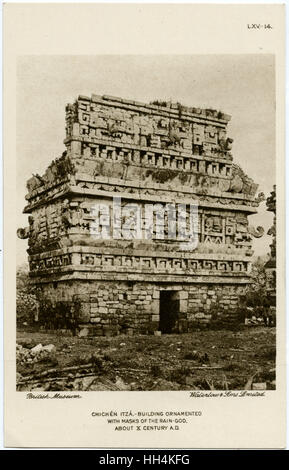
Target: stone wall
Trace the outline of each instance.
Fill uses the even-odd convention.
[[[46,308],[40,307],[40,323],[49,328],[61,327],[66,328],[74,328],[79,331],[89,326],[87,334],[98,335],[108,334],[108,335],[141,333],[146,334],[159,329],[160,320],[161,292],[172,292],[178,303],[176,314],[171,332],[187,332],[191,331],[200,325],[206,325],[215,320],[220,320],[227,325],[234,320],[234,311],[238,306],[238,297],[242,290],[242,285],[220,284],[213,283],[209,284],[200,283],[185,285],[174,283],[167,284],[123,282],[116,283],[112,281],[102,282],[75,281],[46,284],[41,293],[44,299],[50,299],[50,303]]]
[[[68,243],[69,238],[75,244],[80,242],[89,246],[99,245],[100,239],[95,231],[96,203],[102,206],[103,216],[99,223],[101,231],[105,232],[106,240],[113,240],[112,218],[113,198],[100,197],[88,200],[79,197],[40,207],[35,209],[34,216],[30,218],[30,228],[29,245],[31,254],[43,251],[45,245],[49,251],[49,244],[58,242],[63,238],[62,245]],[[207,208],[199,205],[198,212],[198,225],[197,229],[199,245],[197,251],[206,253],[206,246],[212,245],[217,252],[235,252],[241,254],[251,254],[252,236],[260,236],[263,232],[254,231],[249,225],[248,214],[241,210],[237,213],[233,210],[223,209],[221,213],[219,208]],[[129,218],[131,203],[137,204],[140,212],[141,221],[142,239],[145,239],[145,227],[147,227],[146,212],[145,210],[147,203],[154,204],[149,197],[142,201],[129,195],[121,193],[122,201],[121,210],[123,219]],[[162,210],[165,216],[167,204],[160,195],[157,205],[158,211]],[[153,245],[158,244],[160,238],[154,229],[152,233],[151,241]],[[193,202],[188,199],[179,197],[170,200],[175,203]],[[178,244],[174,243],[174,250],[178,250]],[[164,229],[167,235],[168,228],[165,224]],[[167,245],[162,248],[168,250]]]

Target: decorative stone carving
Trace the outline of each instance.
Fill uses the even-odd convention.
[[[26,228],[18,228],[17,230],[17,234],[18,238],[23,239],[27,239],[29,236],[29,227],[24,227]]]
[[[248,229],[249,235],[250,233],[253,237],[258,238],[262,237],[264,233],[264,228],[260,226],[259,225],[256,229],[252,226],[249,226]]]

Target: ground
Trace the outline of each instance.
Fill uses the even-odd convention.
[[[74,336],[65,336],[60,332],[50,333],[34,332],[29,329],[18,331],[17,338],[18,347],[17,360],[17,390],[23,391],[108,390],[214,390],[275,389],[275,347],[276,341],[275,328],[260,326],[249,327],[241,326],[239,330],[202,330],[187,334],[170,334],[158,336],[148,336],[144,335],[130,336],[81,338]],[[42,351],[35,355],[31,349],[38,344],[55,346],[49,351]]]

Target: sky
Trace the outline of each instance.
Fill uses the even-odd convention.
[[[63,142],[65,135],[65,107],[67,103],[73,103],[79,94],[89,96],[93,93],[100,95],[106,94],[148,103],[156,99],[180,102],[186,106],[217,109],[232,116],[228,128],[228,136],[234,139],[232,154],[235,162],[259,185],[258,192],[264,192],[265,196],[269,196],[275,182],[275,77],[274,56],[263,54],[249,55],[195,55],[179,56],[175,55],[145,56],[19,56],[17,66],[17,219],[18,227],[24,227],[28,225],[27,215],[21,214],[25,205],[26,183],[33,173],[43,173],[52,160],[60,156],[65,149]],[[266,231],[262,238],[253,240],[253,248],[256,256],[267,255],[272,238],[266,234],[272,224],[273,214],[267,212],[265,201],[259,205],[258,214],[249,217],[250,224],[255,226],[262,225]],[[17,263],[21,264],[27,261],[27,241],[17,239]]]

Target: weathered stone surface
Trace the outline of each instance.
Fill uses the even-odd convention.
[[[37,287],[40,306],[39,321],[48,327],[76,330],[79,335],[151,332],[158,329],[173,302],[176,313],[173,331],[187,331],[195,321],[206,322],[211,318],[210,311],[229,310],[233,312],[238,306],[238,296],[250,280],[251,236],[261,236],[261,228],[254,229],[249,226],[248,216],[255,213],[262,196],[254,197],[258,186],[232,161],[232,140],[227,135],[227,124],[230,117],[220,112],[187,107],[177,103],[157,102],[145,104],[109,96],[92,95],[92,98],[80,96],[75,103],[66,106],[66,149],[60,158],[52,162],[42,176],[36,174],[27,183],[27,205],[23,211],[29,215],[29,227],[19,231],[19,237],[28,237],[31,282]],[[169,226],[165,215],[163,231],[156,222],[151,231],[147,207],[154,204],[166,215],[169,205],[185,204],[189,206],[194,201],[198,202],[197,247],[184,249],[180,238],[169,236]],[[141,218],[138,233],[126,229],[116,235],[111,226],[115,195],[121,197],[120,209],[122,223],[130,220],[132,203],[136,206]],[[176,224],[176,235],[180,236],[181,228]],[[169,295],[172,301],[163,303]],[[150,229],[151,237],[145,237]]]

